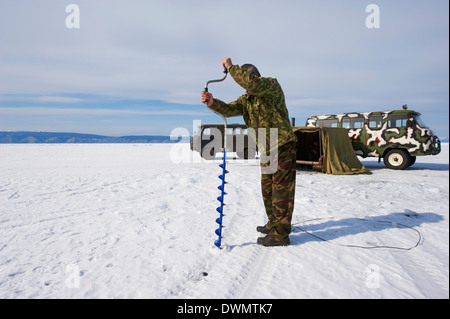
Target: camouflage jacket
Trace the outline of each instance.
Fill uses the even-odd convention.
[[[243,116],[247,127],[252,128],[258,133],[258,128],[262,128],[266,129],[266,145],[258,145],[261,151],[270,150],[270,128],[274,128],[278,129],[278,148],[287,143],[297,141],[296,135],[294,134],[291,126],[288,111],[285,102],[285,96],[277,80],[273,78],[258,77],[250,74],[245,70],[234,64],[229,70],[230,74],[237,83],[247,91],[234,102],[227,103],[215,98],[211,108],[220,113],[226,117]],[[259,143],[257,137],[255,142]]]

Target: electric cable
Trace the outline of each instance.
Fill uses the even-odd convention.
[[[366,246],[360,245],[347,244],[343,244],[337,243],[327,239],[325,239],[312,233],[298,225],[303,224],[307,222],[318,220],[328,220],[333,219],[333,217],[325,219],[326,218],[320,218],[312,219],[296,223],[292,225],[294,229],[298,229],[303,232],[319,240],[337,245],[339,246],[352,248],[373,249],[378,249],[382,248],[387,249],[392,249],[408,251],[413,249],[417,247],[422,242],[423,238],[422,234],[418,230],[413,227],[396,222],[386,221],[380,220],[382,221],[374,221],[363,218],[354,218],[354,219],[363,221],[390,224],[403,227],[412,230],[416,232],[418,236],[418,240],[414,246],[408,247],[403,247],[383,245]]]

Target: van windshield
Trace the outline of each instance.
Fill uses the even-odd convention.
[[[414,114],[412,115],[416,123],[422,128],[426,127],[426,125],[423,121],[419,115]]]

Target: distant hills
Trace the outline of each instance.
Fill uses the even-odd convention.
[[[151,136],[153,135],[112,137],[107,136],[88,134],[70,133],[38,132],[16,131],[17,132],[0,131],[0,143],[19,143],[23,144],[28,143],[175,143],[179,142],[181,138],[177,140],[170,140],[170,136]]]
[[[71,133],[53,132],[9,131],[0,131],[0,144],[12,143],[16,144],[37,143],[177,143],[181,141],[181,137],[176,140],[170,140],[170,136],[149,135],[135,136],[128,136],[114,137],[90,134]],[[449,138],[441,138],[441,142],[449,142]]]

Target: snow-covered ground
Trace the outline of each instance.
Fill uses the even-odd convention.
[[[188,144],[80,144],[0,145],[0,298],[449,298],[449,146],[447,142],[439,156],[418,157],[416,164],[405,171],[389,170],[372,158],[362,161],[374,174],[355,176],[332,176],[309,171],[298,171],[291,246],[265,249],[255,243],[259,235],[254,228],[266,222],[260,191],[259,160],[244,161],[229,159],[225,201],[224,236],[221,250],[214,246],[219,191],[218,187],[221,170],[215,161],[203,161],[188,151]],[[390,246],[390,248],[368,248],[376,246]]]

